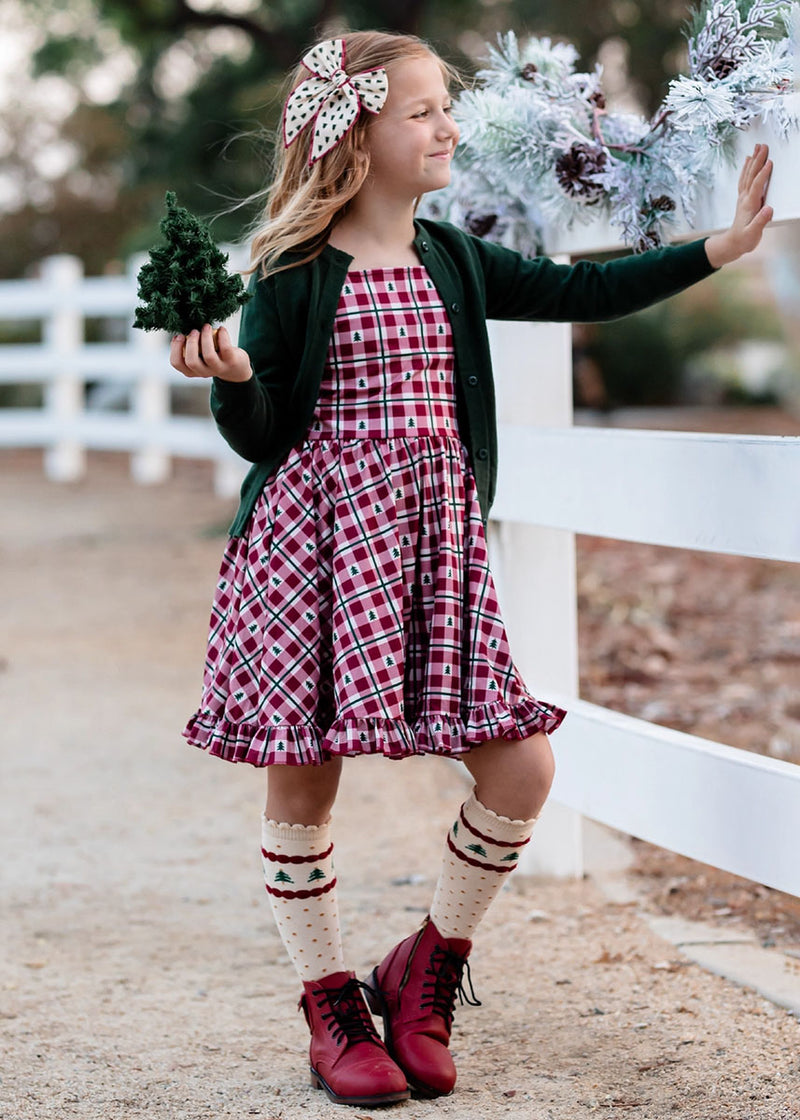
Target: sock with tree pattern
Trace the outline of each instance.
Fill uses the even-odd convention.
[[[530,838],[536,819],[514,820],[498,815],[477,800],[474,791],[461,807],[458,818],[448,832],[442,868],[431,907],[431,920],[444,937],[470,938],[480,921],[518,861],[520,852]]]
[[[266,889],[277,928],[290,959],[302,981],[312,981],[345,970],[339,923],[335,873],[333,867],[333,845],[330,839],[330,820],[321,826],[281,823],[271,820],[262,812],[262,858]]]

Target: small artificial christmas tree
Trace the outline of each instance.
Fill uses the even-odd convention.
[[[177,196],[169,190],[166,194],[167,213],[159,223],[168,244],[150,249],[150,260],[143,265],[138,274],[138,298],[146,302],[135,310],[134,327],[146,330],[162,329],[172,333],[188,334],[193,329],[199,329],[206,323],[222,322],[251,298],[238,274],[230,275],[225,267],[228,257],[215,244],[206,225],[187,210],[177,205]]]

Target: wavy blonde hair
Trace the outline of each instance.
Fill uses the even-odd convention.
[[[367,177],[370,163],[366,134],[372,113],[362,110],[355,124],[338,144],[309,167],[308,161],[313,125],[309,124],[288,148],[284,147],[280,123],[276,143],[276,165],[272,183],[266,190],[266,207],[251,228],[251,265],[244,272],[248,274],[260,269],[263,276],[305,263],[319,255],[336,223],[342,218]],[[463,86],[463,80],[457,70],[446,62],[421,38],[408,34],[372,31],[341,33],[345,46],[345,69],[352,74],[406,59],[432,56],[440,64],[446,87],[453,82]],[[291,76],[284,99],[310,72],[299,62]],[[308,249],[302,258],[278,265],[282,253],[301,248]]]

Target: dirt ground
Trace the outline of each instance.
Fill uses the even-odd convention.
[[[5,1120],[261,1117],[265,1120],[398,1115],[408,1120],[449,1117],[461,1120],[575,1120],[586,1115],[637,1120],[791,1120],[800,1116],[800,1022],[784,1010],[689,963],[648,929],[637,906],[609,902],[591,881],[560,883],[512,879],[476,933],[471,975],[482,1006],[457,1008],[453,1047],[460,1078],[454,1096],[430,1102],[412,1100],[379,1112],[334,1105],[307,1085],[307,1031],[296,1005],[300,989],[273,928],[261,877],[258,835],[264,774],[213,759],[185,743],[179,731],[197,703],[208,612],[231,503],[212,497],[208,469],[185,463],[168,485],[146,489],[129,482],[126,463],[112,456],[93,456],[87,479],[69,486],[46,483],[36,453],[0,455],[3,597],[0,673],[2,793],[0,887],[0,1116]],[[349,759],[334,817],[342,918],[350,966],[363,976],[392,943],[415,928],[425,914],[436,876],[445,832],[466,789],[455,766],[433,758],[396,761]]]

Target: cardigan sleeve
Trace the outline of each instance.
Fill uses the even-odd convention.
[[[710,264],[705,249],[705,238],[630,255],[604,263],[580,261],[573,265],[555,263],[547,257],[527,258],[517,252],[470,235],[484,272],[486,291],[486,317],[496,319],[592,322],[613,320],[642,309],[683,290],[717,270]]]
[[[291,352],[284,339],[276,304],[273,285],[259,278],[255,271],[247,284],[254,297],[242,307],[238,344],[250,357],[254,376],[245,382],[230,382],[214,377],[212,381],[210,407],[219,431],[234,451],[247,461],[258,462],[268,457],[277,436],[281,434],[282,407],[288,395],[291,364],[287,357]]]

